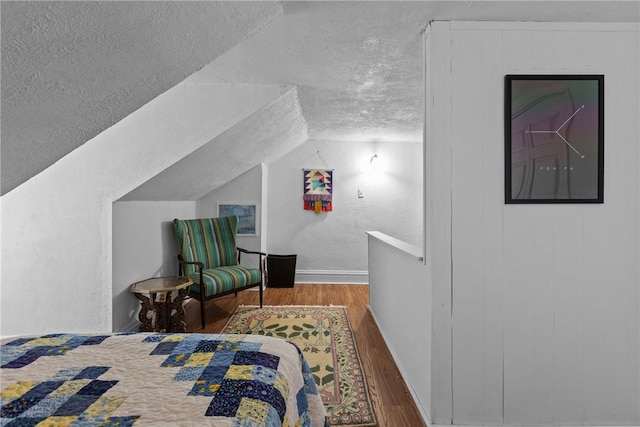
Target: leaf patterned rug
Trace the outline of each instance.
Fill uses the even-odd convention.
[[[222,333],[257,334],[282,338],[294,343],[304,354],[316,381],[324,404],[327,410],[331,426],[372,426],[376,423],[361,363],[345,307],[337,306],[265,306],[261,308],[254,306],[240,306],[230,319]]]

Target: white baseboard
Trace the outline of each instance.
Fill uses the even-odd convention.
[[[296,270],[295,279],[295,283],[333,284],[368,284],[368,271],[340,270]]]

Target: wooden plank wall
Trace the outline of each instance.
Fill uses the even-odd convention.
[[[451,280],[447,284],[445,273],[433,280],[433,297],[451,292],[451,307],[452,423],[475,425],[569,425],[639,425],[640,260],[640,240],[639,105],[639,32],[636,24],[478,23],[453,22],[432,24],[430,37],[440,31],[450,37],[433,37],[426,62],[448,61],[430,80],[435,112],[444,103],[445,120],[426,117],[433,129],[427,135],[438,135],[445,139],[427,141],[427,152],[440,153],[450,148],[451,165],[431,159],[429,176],[450,176],[450,187],[427,186],[437,200],[451,203]],[[601,205],[504,205],[503,87],[505,74],[605,74],[605,203]],[[434,332],[432,348],[447,344],[446,331]],[[433,393],[433,408],[446,407],[450,398]],[[433,326],[446,325],[446,314],[434,310]],[[445,241],[431,248],[431,255],[448,249]],[[446,212],[447,207],[435,207],[432,218]],[[448,364],[441,356],[433,355],[432,363]],[[448,420],[436,416],[434,424],[446,424]],[[430,228],[447,226],[442,218]],[[432,366],[434,381],[438,379],[437,366]]]

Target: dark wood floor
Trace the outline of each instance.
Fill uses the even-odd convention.
[[[264,293],[264,305],[341,305],[346,306],[369,388],[370,395],[379,427],[416,427],[425,426],[401,376],[368,309],[368,285],[331,285],[297,284],[292,288],[267,288]],[[243,291],[236,296],[226,296],[207,302],[207,327],[202,330],[199,315],[200,310],[198,301],[192,300],[186,304],[187,331],[192,332],[219,333],[239,305],[259,305],[258,291]]]

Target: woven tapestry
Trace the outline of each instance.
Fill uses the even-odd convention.
[[[328,212],[332,211],[332,191],[333,181],[332,177],[333,171],[320,169],[304,169],[304,209],[313,211],[317,214],[324,212]]]

